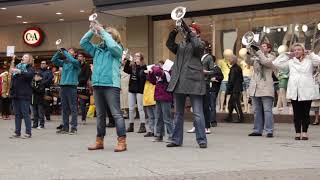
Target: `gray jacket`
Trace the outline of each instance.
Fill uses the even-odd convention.
[[[166,44],[169,50],[175,54],[176,54],[176,59],[174,64],[172,68],[172,77],[168,87],[168,91],[170,92],[183,94],[202,95],[206,94],[206,89],[201,58],[203,53],[204,47],[203,42],[192,33],[189,34],[187,40],[179,44],[176,43],[175,40],[177,33],[174,29],[170,34]]]
[[[272,75],[273,69],[273,65],[272,61],[276,58],[271,54],[264,54],[259,50],[253,55],[248,55],[246,61],[247,65],[252,65],[254,70],[250,83],[249,88],[249,95],[255,97],[264,97],[262,96],[274,97],[274,88]]]

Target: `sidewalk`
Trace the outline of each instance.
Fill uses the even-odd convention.
[[[86,180],[95,180],[132,179],[143,180],[147,179],[154,180],[172,179],[221,180],[295,180],[301,179],[306,180],[320,179],[320,127],[310,127],[310,141],[293,141],[294,132],[292,124],[275,124],[275,136],[272,140],[264,137],[248,137],[247,134],[251,132],[252,124],[226,124],[220,123],[218,127],[213,129],[213,133],[208,136],[208,149],[199,149],[195,141],[195,135],[185,133],[184,147],[174,148],[166,148],[164,143],[154,143],[151,138],[144,138],[142,134],[132,133],[128,134],[128,151],[123,153],[114,153],[113,149],[116,144],[116,138],[115,129],[108,129],[107,136],[105,140],[105,150],[93,152],[87,151],[87,146],[95,141],[95,122],[90,120],[87,125],[80,125],[77,135],[57,135],[54,130],[60,121],[55,120],[46,124],[46,130],[33,130],[33,139],[9,139],[14,127],[14,121],[0,121],[0,180],[65,180],[77,179]],[[190,129],[191,123],[187,121],[185,129]]]

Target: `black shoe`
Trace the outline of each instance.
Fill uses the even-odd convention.
[[[252,133],[247,136],[262,136],[262,134],[253,132],[254,133]]]
[[[301,140],[301,137],[300,136],[298,137],[299,136],[295,137],[295,140]]]
[[[63,129],[59,129],[59,130],[55,132],[58,134],[68,134],[69,132]]]
[[[269,138],[273,138],[273,136],[274,138],[273,133],[268,133],[266,137]]]
[[[207,144],[199,144],[199,147],[202,148],[207,148]]]
[[[162,142],[163,140],[163,136],[157,136],[159,137],[154,137],[156,138],[152,141],[155,142]]]
[[[174,143],[170,143],[165,146],[167,147],[180,147],[182,145],[178,145]]]
[[[110,122],[105,126],[108,128],[114,128],[115,126],[115,124],[114,123],[110,123]]]
[[[141,123],[140,126],[139,131],[136,133],[146,133],[145,123]]]
[[[301,140],[309,140],[309,138],[307,137],[302,137]]]
[[[58,125],[56,129],[60,129],[59,130],[63,128],[63,125],[61,123],[59,126]]]
[[[77,130],[76,129],[72,129],[69,133],[69,135],[73,135],[77,134]]]
[[[212,122],[211,125],[213,127],[217,127],[217,122],[215,121],[216,122]]]
[[[128,129],[125,131],[130,132],[134,132],[134,123],[130,123]]]
[[[148,133],[143,136],[145,137],[154,137],[154,133],[148,132]]]
[[[32,128],[34,128],[34,129],[38,127],[37,125],[33,125]]]

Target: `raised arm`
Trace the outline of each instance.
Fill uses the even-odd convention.
[[[266,55],[260,50],[256,52],[257,57],[258,55],[259,61],[261,64],[261,65],[271,68],[273,68],[273,63],[272,63],[275,57],[271,55],[270,54],[267,58]]]
[[[314,52],[313,52],[309,54],[309,58],[311,59],[313,66],[317,66],[320,65],[320,56],[315,54]]]
[[[275,67],[280,70],[287,71],[289,71],[289,57],[284,53],[281,54],[272,62],[274,66]]]
[[[55,66],[62,67],[63,66],[63,62],[60,58],[60,52],[59,51],[55,53],[51,60],[51,61]]]
[[[197,57],[200,57],[200,59],[203,54],[204,48],[204,44],[203,40],[202,42],[200,38],[196,37],[196,35],[195,34],[191,32],[192,33],[189,33],[190,40],[193,48],[193,55]]]
[[[123,50],[121,46],[116,42],[108,32],[103,29],[101,29],[100,32],[101,36],[105,43],[108,49],[114,57],[119,58],[123,57],[122,56]]]
[[[68,59],[66,60],[69,60],[71,62],[74,67],[79,68],[80,68],[80,62],[71,55],[68,51],[64,50],[63,51],[64,56]]]
[[[179,32],[175,29],[171,31],[169,35],[168,39],[166,43],[166,45],[171,52],[175,54],[177,54],[178,46],[178,45],[175,41],[176,37],[178,33]]]
[[[97,47],[90,42],[94,35],[94,34],[90,29],[82,38],[80,41],[80,46],[86,51],[93,57],[97,48]]]

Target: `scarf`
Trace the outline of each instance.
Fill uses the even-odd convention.
[[[16,65],[17,70],[18,69],[22,72],[27,72],[27,66],[29,65],[24,63],[20,63]],[[14,76],[18,73],[13,73],[13,77]]]

